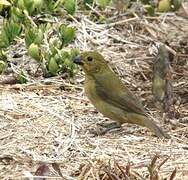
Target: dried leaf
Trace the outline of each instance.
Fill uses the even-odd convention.
[[[165,165],[165,162],[170,158],[168,157],[165,159],[159,164],[158,168],[159,170],[164,163]]]
[[[174,180],[177,172],[177,169],[175,168],[170,177],[169,180]]]
[[[63,177],[63,176],[60,169],[59,164],[55,163],[52,163],[52,166],[55,171],[59,174],[59,176]]]
[[[50,175],[50,171],[49,167],[45,164],[43,164],[39,166],[35,173],[35,176],[46,176]]]
[[[110,179],[111,180],[120,180],[120,179],[116,174],[112,172],[111,167],[110,168],[108,167],[104,169],[105,173],[107,174]]]
[[[129,173],[130,169],[130,166],[128,165],[126,166],[126,170],[124,171],[120,165],[115,161],[115,164],[122,173],[125,179],[126,180],[130,180],[129,175],[130,175],[130,171]],[[129,170],[127,172],[127,166],[129,166]]]
[[[11,75],[11,76],[6,75],[2,76],[2,74],[0,80],[0,85],[11,84],[12,85],[17,83],[17,78],[16,77]]]
[[[151,163],[150,167],[151,165],[151,167],[155,167],[156,162],[159,157],[159,155],[155,155],[152,160]]]

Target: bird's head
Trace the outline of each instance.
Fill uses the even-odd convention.
[[[74,58],[74,63],[75,63],[81,66],[81,67],[87,75],[92,75],[99,72],[103,72],[105,69],[109,69],[108,68],[107,62],[106,62],[101,54],[95,51],[86,51],[88,52],[84,52]]]

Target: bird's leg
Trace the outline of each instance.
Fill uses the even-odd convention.
[[[103,135],[107,133],[109,131],[115,129],[119,130],[121,128],[121,124],[117,122],[112,122],[114,123],[102,124],[99,125],[103,127],[98,129],[97,130],[92,132],[94,135]]]
[[[117,122],[112,122],[108,123],[98,123],[98,125],[101,125],[99,126],[112,130],[110,129],[119,128],[121,127],[121,124]]]

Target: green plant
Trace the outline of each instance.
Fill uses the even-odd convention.
[[[21,34],[22,27],[21,26],[21,25],[11,20],[6,20],[5,18],[3,25],[3,27],[0,33],[0,48],[4,48],[8,47],[15,38]]]
[[[166,12],[170,10],[171,6],[171,1],[169,0],[163,0],[159,1],[158,7],[158,11],[161,12]]]
[[[59,29],[59,36],[62,41],[62,45],[65,46],[66,46],[71,42],[72,42],[75,37],[75,29],[72,27],[68,27],[63,24],[62,24]]]
[[[42,43],[44,35],[43,36],[43,31],[38,27],[33,27],[35,28],[28,27],[25,31],[25,43],[28,48],[32,43],[38,44],[36,45],[40,45]]]
[[[155,10],[153,6],[149,4],[145,4],[147,5],[144,5],[144,7],[148,15],[153,16],[155,14]]]
[[[0,74],[1,74],[5,71],[7,67],[7,63],[4,61],[0,60]]]
[[[53,75],[57,75],[59,68],[58,64],[57,63],[55,58],[53,57],[51,57],[48,62],[48,71]]]
[[[0,74],[1,74],[6,71],[7,67],[8,67],[7,60],[7,56],[5,51],[1,50],[0,53]]]
[[[41,51],[38,45],[38,44],[33,43],[29,46],[28,51],[28,55],[29,55],[37,61],[37,62],[41,62],[42,58],[41,53]]]
[[[30,16],[32,14],[35,12],[40,12],[44,6],[44,1],[42,0],[18,0],[16,1],[16,5],[19,9],[26,10]]]
[[[56,53],[54,50],[52,54],[51,51],[49,53],[45,52],[45,58],[47,61],[47,67],[46,67],[48,74],[48,76],[53,76],[55,75],[64,73],[68,73],[70,77],[74,76],[74,75],[77,71],[77,67],[73,62],[73,58],[80,53],[79,52],[77,49],[71,49],[70,52],[66,51],[62,49],[63,50],[56,49]]]
[[[174,11],[180,10],[178,9],[180,8],[182,4],[182,0],[171,0],[171,9]]]
[[[102,8],[104,8],[110,4],[111,2],[111,0],[97,0],[97,4]]]
[[[17,77],[17,81],[22,84],[29,82],[28,81],[26,76],[23,70],[20,70],[20,71]]]
[[[69,14],[73,15],[75,13],[76,9],[76,0],[64,0],[63,2],[63,6],[64,8],[67,12]]]

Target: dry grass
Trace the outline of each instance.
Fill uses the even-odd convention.
[[[97,113],[84,95],[83,90],[83,85],[84,75],[80,73],[70,82],[59,77],[52,78],[41,80],[36,80],[29,84],[25,85],[1,85],[0,88],[0,159],[0,179],[20,179],[34,175],[37,169],[41,164],[45,164],[49,165],[50,170],[47,170],[46,177],[54,179],[62,179],[56,168],[52,168],[50,164],[54,163],[59,167],[64,179],[103,179],[108,179],[106,172],[103,168],[111,161],[110,167],[115,168],[113,163],[117,161],[119,165],[126,167],[129,162],[130,164],[131,172],[137,174],[136,179],[143,179],[139,176],[149,179],[147,167],[156,154],[159,156],[159,162],[161,162],[167,157],[169,158],[160,169],[159,174],[161,178],[170,177],[175,168],[177,169],[176,175],[176,179],[188,179],[188,101],[187,97],[188,91],[188,69],[187,56],[183,57],[177,50],[177,46],[179,46],[179,41],[188,38],[188,20],[170,13],[151,18],[143,17],[142,19],[137,16],[133,17],[123,16],[116,21],[116,17],[107,25],[94,24],[87,16],[82,15],[80,23],[75,18],[72,23],[78,28],[77,38],[74,47],[78,47],[82,50],[96,49],[102,53],[120,76],[127,86],[139,96],[149,110],[150,114],[173,137],[169,140],[160,140],[155,137],[145,128],[132,125],[125,125],[122,131],[116,132],[110,132],[103,136],[93,137],[89,130],[97,127],[97,123],[107,120],[101,114]],[[171,62],[174,69],[173,81],[174,91],[178,100],[174,106],[174,116],[167,117],[165,125],[157,108],[152,105],[151,84],[153,55],[156,51],[156,45],[163,41],[168,41],[170,51],[177,57]],[[181,59],[184,64],[180,63]]]

